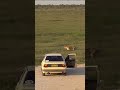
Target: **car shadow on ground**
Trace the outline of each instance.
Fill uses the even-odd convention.
[[[85,67],[78,67],[76,68],[67,68],[67,74],[64,76],[77,75],[85,75]],[[45,75],[48,76],[59,76],[60,75],[60,76],[64,74],[47,74]]]
[[[85,67],[77,67],[75,68],[67,68],[67,74],[64,76],[77,75],[85,75]],[[46,76],[60,76],[64,74],[62,74],[46,74]]]
[[[79,67],[77,68],[67,68],[67,75],[85,75],[85,67]]]

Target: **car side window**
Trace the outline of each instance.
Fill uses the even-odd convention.
[[[35,84],[35,71],[28,71],[28,72],[25,77],[24,82],[24,84]]]

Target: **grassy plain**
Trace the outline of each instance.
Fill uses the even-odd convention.
[[[67,54],[72,53],[76,53],[77,55],[77,62],[80,63],[84,63],[85,61],[85,7],[83,6],[77,5],[79,6],[66,6],[62,5],[60,6],[37,6],[35,9],[35,59],[36,65],[40,64],[40,63],[43,58],[44,54],[49,53],[60,53],[65,57]],[[64,45],[72,45],[76,47],[76,50],[74,51],[67,51],[63,49]]]

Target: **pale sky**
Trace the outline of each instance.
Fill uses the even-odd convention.
[[[83,4],[85,5],[85,0],[35,0],[35,5],[39,5],[37,4],[44,5],[53,4],[54,5],[67,4],[71,5],[72,4],[78,5]]]

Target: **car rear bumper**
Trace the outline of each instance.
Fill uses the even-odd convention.
[[[46,73],[66,73],[66,68],[61,68],[57,69],[51,68],[45,68],[41,70],[43,71],[41,72]]]

